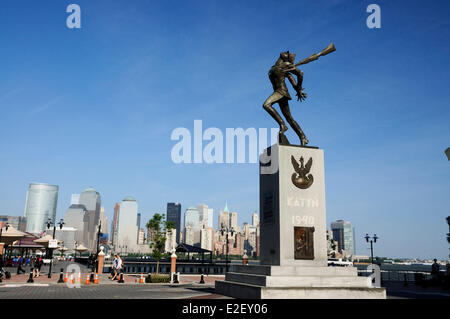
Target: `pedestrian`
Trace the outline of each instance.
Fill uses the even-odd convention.
[[[116,280],[116,278],[118,274],[117,268],[118,264],[118,258],[116,253],[114,256],[113,264],[112,268],[111,275],[110,279],[112,280]]]
[[[23,256],[20,256],[18,260],[17,272],[17,276],[18,275],[22,273],[25,273],[26,271],[22,268],[23,262],[24,264],[24,260]]]
[[[439,279],[440,264],[438,262],[437,264],[437,259],[434,259],[434,262],[431,267],[431,273],[432,279],[437,280]]]
[[[117,264],[117,273],[120,274],[123,272],[123,261],[120,256],[120,254],[117,254],[118,261]]]
[[[39,277],[42,264],[42,257],[38,256],[40,257],[36,257],[35,263],[34,266],[34,278]]]

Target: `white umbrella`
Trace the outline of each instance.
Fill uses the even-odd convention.
[[[54,239],[53,238],[51,235],[47,235],[43,237],[36,240],[34,240],[34,242],[44,246],[44,247],[48,248],[49,242],[49,241]],[[62,241],[58,240],[58,243],[62,243]]]
[[[79,252],[81,256],[81,253],[88,250],[89,249],[81,244],[77,246],[76,246],[75,250],[74,248],[75,252]]]

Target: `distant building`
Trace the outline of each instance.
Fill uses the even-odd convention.
[[[27,219],[26,231],[33,234],[38,234],[43,231],[45,231],[48,219],[51,219],[54,224],[55,223],[58,194],[58,186],[41,183],[30,183],[28,188],[24,215]]]
[[[138,209],[138,205],[136,201],[133,197],[129,196],[124,198],[120,205],[118,225],[117,240],[118,247],[126,247],[126,252],[129,253],[138,252],[138,228],[137,223]]]
[[[195,246],[201,246],[200,239],[200,231],[202,228],[203,222],[201,219],[203,215],[201,215],[197,208],[193,207],[189,207],[185,212],[185,218],[184,223],[185,227],[184,242],[187,244]]]
[[[200,230],[200,239],[201,243],[200,247],[207,250],[213,251],[214,243],[214,229],[210,227],[206,227]]]
[[[259,223],[259,217],[257,213],[258,212],[256,212],[252,214],[252,225],[253,227],[257,227]]]
[[[143,229],[139,229],[138,238],[138,244],[141,245],[145,244],[145,230]]]
[[[213,222],[214,216],[214,212],[213,208],[208,208],[208,220],[207,227],[212,228],[214,228],[214,220]]]
[[[356,251],[355,246],[355,230],[351,223],[347,221],[342,220],[338,220],[331,223],[332,236],[334,240],[336,240],[338,245],[337,249],[339,253],[345,252],[345,256],[349,256],[354,255]]]
[[[165,252],[172,252],[172,249],[176,248],[177,244],[176,239],[176,230],[174,229],[171,230],[173,231],[166,231],[166,237],[165,248]]]
[[[336,258],[336,252],[338,248],[338,241],[334,240],[333,235],[333,231],[331,230],[327,230],[327,253],[328,257],[332,258]]]
[[[230,218],[230,227],[237,231],[239,229],[240,231],[240,227],[238,225],[238,213],[236,212],[232,212]]]
[[[72,228],[76,230],[75,235],[75,240],[78,245],[82,245],[86,247],[88,246],[88,233],[87,229],[88,225],[88,220],[84,218],[86,217],[87,211],[85,206],[80,204],[72,204],[68,209],[64,217],[65,226],[68,228]]]
[[[230,216],[228,208],[227,203],[225,204],[224,210],[219,212],[218,221],[218,228],[219,230],[223,228],[230,228]]]
[[[0,228],[1,228],[5,227],[6,223],[7,223],[16,229],[20,231],[25,232],[27,223],[26,217],[20,216],[19,216],[0,215]]]
[[[105,214],[105,208],[103,207],[101,207],[100,215],[101,229],[101,233],[107,235],[108,235],[108,220]]]
[[[70,205],[77,204],[79,204],[80,194],[72,194],[71,196],[71,200]]]
[[[147,243],[150,243],[154,241],[156,237],[157,233],[158,232],[154,229],[149,227],[148,229],[147,227]]]
[[[86,221],[84,232],[87,239],[86,244],[85,242],[86,247],[92,251],[96,251],[98,226],[100,221],[101,205],[101,197],[98,191],[91,187],[89,187],[80,194],[79,203],[80,205],[84,205],[86,209],[85,218],[85,223]]]
[[[195,233],[193,228],[189,225],[187,225],[184,230],[184,243],[189,245],[194,246],[195,240],[194,235]]]
[[[118,221],[118,217],[120,208],[120,204],[118,203],[116,203],[114,207],[114,212],[113,219],[111,225],[111,238],[110,236],[111,243],[115,251],[117,244],[117,237]]]
[[[166,220],[174,223],[176,236],[176,242],[178,243],[182,242],[180,241],[181,229],[181,204],[179,203],[167,203]]]
[[[77,242],[78,247],[80,244],[77,240],[77,229],[73,227],[64,227],[61,229],[58,227],[56,227],[55,236],[55,238],[62,241],[63,243],[62,245],[68,249],[67,251],[70,252],[74,252],[75,246],[75,242]]]

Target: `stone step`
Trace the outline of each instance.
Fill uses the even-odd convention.
[[[235,298],[246,299],[386,299],[386,292],[384,288],[368,288],[346,287],[264,287],[248,284],[226,281],[216,281],[215,288],[215,293]]]
[[[340,276],[357,276],[357,267],[316,267],[294,266],[276,266],[254,265],[234,265],[233,272],[238,273],[255,274],[259,275],[274,276]]]
[[[227,273],[225,277],[225,281],[237,282],[265,287],[358,287],[362,288],[371,287],[371,283],[369,277],[347,276],[271,276],[237,273]]]

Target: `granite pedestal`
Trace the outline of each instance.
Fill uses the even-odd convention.
[[[354,298],[386,299],[385,288],[374,288],[369,277],[358,277],[356,267],[327,267],[326,215],[324,168],[324,155],[321,149],[306,147],[273,145],[268,151],[271,161],[269,166],[261,164],[260,179],[260,266],[234,266],[234,271],[226,273],[225,281],[216,281],[216,293],[238,298],[263,299],[269,298],[318,299],[327,298],[331,299]]]

